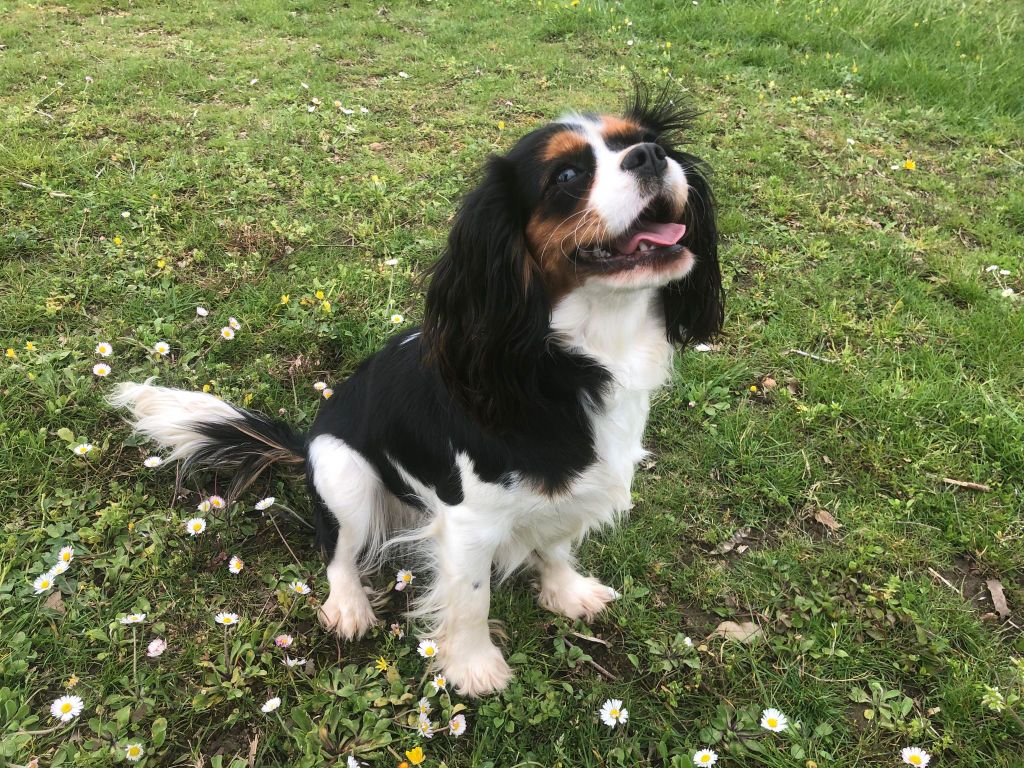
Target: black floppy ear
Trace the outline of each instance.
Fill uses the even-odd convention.
[[[683,243],[695,256],[696,264],[685,277],[669,284],[661,289],[667,334],[671,341],[682,344],[707,341],[719,332],[724,320],[724,297],[717,251],[717,234],[714,199],[707,177],[707,166],[701,161],[689,153],[674,151],[669,155],[681,165],[689,184],[689,193],[683,220],[687,228]]]
[[[527,411],[532,394],[536,392],[538,364],[542,356],[549,325],[550,307],[539,269],[528,253],[525,237],[526,213],[518,203],[514,163],[497,156],[489,161],[483,182],[464,198],[449,235],[446,252],[434,266],[427,294],[423,330],[424,340],[450,391],[482,423],[498,430],[512,424]]]

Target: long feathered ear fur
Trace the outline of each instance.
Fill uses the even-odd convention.
[[[690,187],[688,203],[684,215],[687,233],[683,242],[696,256],[696,265],[686,277],[661,288],[667,334],[671,341],[682,344],[707,341],[720,331],[724,318],[724,295],[717,252],[717,233],[714,198],[708,179],[709,168],[698,158],[685,152],[672,150],[667,153],[679,163],[686,175]],[[697,115],[676,84],[670,80],[656,89],[634,74],[632,96],[625,108],[625,114],[657,133],[660,141],[671,145],[685,141],[685,132]]]
[[[669,153],[683,168],[689,184],[689,194],[684,216],[687,232],[683,242],[696,257],[696,263],[688,275],[661,288],[667,333],[670,340],[682,344],[707,341],[719,332],[724,321],[725,301],[717,250],[718,238],[713,194],[707,179],[707,167],[701,160],[685,152],[674,151]]]
[[[483,182],[465,197],[450,232],[446,251],[433,268],[426,299],[423,335],[428,349],[450,391],[480,423],[500,431],[530,412],[530,400],[539,396],[539,371],[549,326],[550,306],[539,270],[527,251],[524,232],[526,211],[516,210],[515,171],[512,162],[498,156],[489,160]]]

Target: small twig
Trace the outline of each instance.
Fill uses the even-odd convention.
[[[591,658],[588,657],[584,659],[601,674],[609,680],[614,682],[617,681],[617,677],[612,673]],[[567,645],[582,651],[579,647],[568,641],[565,641]]]
[[[600,644],[606,647],[610,647],[610,643],[603,639],[597,637],[586,635],[572,631],[569,633],[582,640],[583,640]]]
[[[962,595],[961,591],[952,583],[931,567],[928,567],[927,570],[934,578],[940,581],[959,595]]]
[[[947,484],[963,488],[983,492],[991,492],[991,487],[985,484],[967,481],[963,481],[951,478],[945,477],[942,480]]]
[[[790,349],[784,351],[784,354],[795,354],[818,361],[833,364],[838,364],[840,361],[833,359],[824,357],[798,349]]]
[[[299,558],[297,557],[280,530],[276,522],[275,516],[272,515],[268,517],[278,534],[281,540],[293,558],[296,564],[301,568],[303,567]]]

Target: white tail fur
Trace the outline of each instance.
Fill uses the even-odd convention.
[[[187,459],[197,452],[208,440],[196,429],[197,425],[206,425],[240,420],[244,417],[242,413],[213,395],[153,385],[150,379],[143,383],[123,383],[118,385],[108,400],[113,407],[130,409],[133,415],[133,425],[136,431],[154,440],[163,447],[172,449],[169,460]]]

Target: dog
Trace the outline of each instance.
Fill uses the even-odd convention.
[[[724,322],[724,298],[718,260],[715,209],[706,164],[680,147],[693,114],[670,99],[671,92],[639,89],[621,115],[570,113],[523,136],[506,154],[489,158],[478,186],[465,196],[453,220],[446,249],[431,271],[422,326],[397,335],[324,401],[308,434],[299,434],[284,422],[225,403],[212,395],[138,383],[120,384],[110,401],[131,410],[135,430],[163,445],[186,472],[199,467],[234,471],[229,497],[234,499],[270,465],[303,466],[314,509],[318,545],[325,557],[330,594],[319,609],[322,622],[346,639],[359,638],[377,622],[361,579],[393,544],[407,546],[432,575],[413,606],[438,648],[436,662],[461,695],[482,696],[503,689],[513,674],[489,631],[490,583],[527,567],[536,575],[540,604],[554,613],[590,621],[619,595],[614,589],[578,571],[572,551],[589,531],[613,523],[630,508],[632,475],[645,453],[642,440],[652,394],[670,379],[675,348],[714,337]]]

